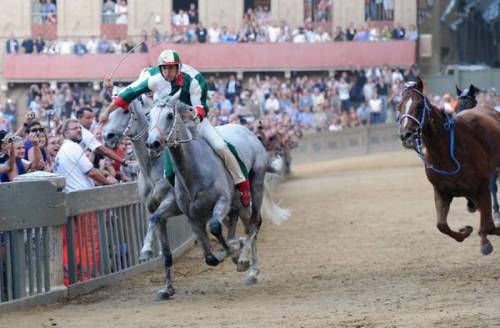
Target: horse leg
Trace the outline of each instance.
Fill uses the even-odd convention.
[[[499,210],[499,205],[497,197],[498,188],[497,186],[497,182],[498,174],[496,173],[490,177],[489,182],[489,191],[490,191],[493,203],[493,212],[495,213],[495,217],[496,219],[500,219]]]
[[[473,201],[469,198],[467,198],[467,211],[471,213],[477,212],[475,211],[477,210],[475,205]]]
[[[490,194],[488,189],[487,189],[486,180],[484,184],[486,187],[482,189],[476,198],[476,204],[480,212],[480,227],[478,233],[480,237],[481,253],[484,255],[489,255],[493,251],[493,247],[487,238],[487,234],[500,235],[500,228],[496,228],[493,221],[492,214],[492,207]]]
[[[167,220],[164,220],[159,226],[159,230],[161,245],[162,253],[164,262],[164,266],[166,278],[166,283],[165,288],[159,290],[157,294],[157,300],[166,300],[175,294],[175,290],[173,286],[172,269],[172,254],[169,245],[167,229]]]
[[[217,258],[212,252],[210,245],[209,239],[205,227],[205,222],[207,221],[201,220],[196,221],[189,219],[193,231],[202,247],[205,259],[206,264],[210,266],[216,266],[223,261],[223,257],[222,259]]]
[[[454,239],[458,242],[461,242],[468,237],[469,237],[473,230],[471,226],[466,226],[458,232],[451,230],[447,222],[447,218],[450,206],[452,199],[452,197],[435,189],[434,192],[435,204],[437,215],[437,227],[440,232],[449,236]]]
[[[236,231],[238,219],[238,210],[233,210],[228,213],[228,220],[224,221],[228,230],[228,235],[227,237],[228,241],[228,245],[231,251],[230,253],[233,261],[236,265],[240,252],[241,246],[240,242],[236,237]]]
[[[230,204],[228,198],[224,197],[220,197],[217,201],[212,211],[212,216],[208,223],[209,229],[213,236],[215,236],[219,242],[222,246],[226,254],[223,255],[224,258],[227,254],[231,254],[231,250],[226,242],[222,232],[222,225],[221,223],[225,217],[229,210]]]
[[[262,204],[265,173],[260,176],[254,176],[252,180],[252,212],[250,218],[242,218],[247,232],[247,238],[240,256],[237,267],[238,271],[246,271],[249,267],[250,269],[246,279],[246,284],[249,285],[257,283],[257,277],[260,272],[256,250],[256,243],[257,237],[262,221],[261,213],[260,212]]]
[[[142,262],[149,260],[153,257],[153,239],[155,231],[157,231],[158,225],[161,221],[166,219],[166,218],[175,216],[181,214],[176,202],[173,189],[160,204],[149,220],[147,232],[140,254],[139,260]]]

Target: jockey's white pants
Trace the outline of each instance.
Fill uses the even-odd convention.
[[[220,134],[210,123],[206,118],[199,125],[199,134],[212,148],[223,160],[227,169],[232,177],[235,185],[236,185],[246,180],[246,179],[242,171],[236,158],[230,150]]]

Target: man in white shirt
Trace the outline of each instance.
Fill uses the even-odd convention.
[[[79,121],[72,119],[67,119],[60,128],[65,140],[56,156],[55,163],[55,173],[62,175],[66,178],[66,182],[64,191],[73,191],[87,189],[94,187],[96,182],[102,185],[111,184],[98,170],[94,168],[82,149],[79,144],[82,138],[82,131]]]
[[[91,36],[91,39],[88,41],[86,46],[89,54],[97,54],[98,45],[98,41],[95,36]]]
[[[208,39],[209,43],[219,43],[220,41],[220,30],[218,27],[217,23],[214,22],[211,28],[208,29]]]
[[[65,36],[63,40],[60,44],[60,53],[61,55],[65,55],[72,54],[73,52],[74,46],[74,42],[70,40],[66,37]]]
[[[265,106],[264,106],[267,113],[277,113],[279,110],[279,101],[276,97],[274,93],[271,93],[270,97],[265,101]]]
[[[81,125],[81,132],[82,136],[80,144],[82,148],[91,150],[92,152],[96,152],[101,154],[111,159],[119,162],[126,167],[127,161],[123,159],[114,151],[112,149],[102,145],[90,131],[92,124],[94,120],[94,114],[93,110],[89,107],[82,107],[76,112],[76,116],[78,120]]]

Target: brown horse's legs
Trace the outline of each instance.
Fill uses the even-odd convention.
[[[454,239],[458,242],[461,242],[465,239],[470,235],[472,231],[472,227],[468,226],[463,228],[458,232],[451,230],[447,222],[447,217],[452,199],[452,197],[435,189],[434,191],[435,199],[435,203],[437,215],[437,227],[440,232],[449,236]]]
[[[477,199],[475,199],[476,204],[480,212],[480,227],[478,233],[480,237],[481,253],[486,256],[492,252],[493,248],[487,237],[488,234],[496,235],[500,235],[500,228],[496,228],[493,221],[492,217],[491,198],[488,188],[488,184],[486,182],[484,187],[478,195]]]

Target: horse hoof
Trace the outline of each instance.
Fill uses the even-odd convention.
[[[218,259],[214,256],[211,254],[210,254],[206,256],[205,259],[206,264],[210,266],[216,266],[220,263]]]
[[[141,251],[140,255],[139,260],[140,263],[148,261],[152,259],[154,254],[152,250],[147,250],[145,251]]]
[[[238,261],[237,266],[237,271],[240,272],[244,272],[248,270],[250,266],[250,261]]]
[[[254,285],[258,283],[258,279],[257,276],[252,274],[253,275],[250,275],[246,278],[245,283],[248,286]]]
[[[167,300],[172,296],[175,294],[175,290],[173,288],[169,288],[167,289],[162,289],[157,292],[156,302],[157,301],[163,301]]]
[[[463,235],[464,233],[464,239],[470,236],[470,235],[473,231],[473,228],[470,226],[466,226],[462,228],[458,231],[461,232]]]
[[[486,256],[487,255],[491,254],[491,253],[493,250],[493,246],[488,242],[487,244],[481,245],[481,251],[482,255]]]

